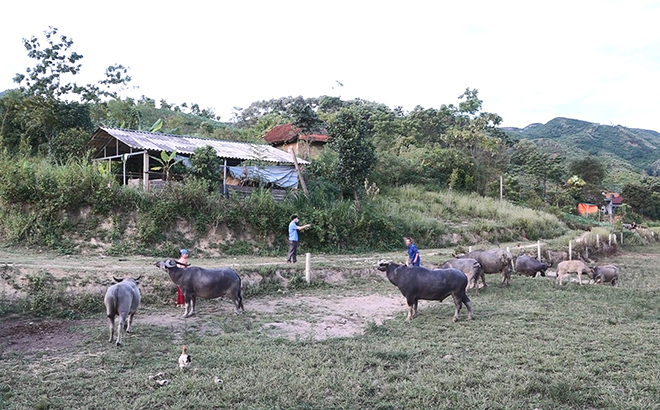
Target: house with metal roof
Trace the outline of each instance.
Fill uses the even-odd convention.
[[[158,165],[150,156],[159,157],[162,151],[169,153],[174,151],[183,158],[193,156],[195,149],[210,146],[214,148],[218,157],[224,160],[223,175],[223,192],[227,192],[227,184],[237,184],[240,178],[232,178],[232,171],[246,175],[257,175],[261,178],[269,178],[269,169],[277,175],[272,180],[283,184],[288,183],[292,187],[291,178],[295,173],[295,184],[297,188],[297,177],[296,168],[298,164],[303,165],[309,162],[271,146],[244,142],[227,141],[160,133],[104,127],[98,127],[86,146],[95,151],[94,161],[108,161],[110,170],[115,171],[114,167],[121,166],[121,179],[124,185],[133,185],[140,184],[147,190],[153,181],[162,181],[160,172],[153,172],[152,168]],[[251,162],[250,167],[241,165],[246,161]],[[255,164],[263,164],[256,168]],[[287,174],[286,178],[281,176]]]
[[[266,142],[279,149],[289,153],[292,148],[296,155],[307,159],[312,158],[319,154],[328,141],[328,136],[323,133],[303,134],[301,130],[292,124],[277,125],[267,132],[263,137]]]

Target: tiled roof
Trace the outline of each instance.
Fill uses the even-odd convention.
[[[265,141],[271,144],[276,145],[292,142],[299,138],[300,139],[308,141],[322,142],[324,143],[328,141],[328,136],[324,134],[319,134],[301,135],[299,129],[291,124],[286,124],[280,125],[274,127],[264,135]]]

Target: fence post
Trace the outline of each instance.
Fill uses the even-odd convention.
[[[468,249],[469,252],[472,252],[472,246],[469,246]]]
[[[572,240],[569,240],[569,260],[572,260]]]
[[[599,240],[599,235],[597,232],[596,239],[596,245],[597,249],[600,249]]]
[[[585,259],[588,260],[589,258],[588,243],[585,243]]]
[[[624,244],[624,239],[623,230],[621,233],[621,246],[625,245]]]
[[[612,244],[612,236],[611,232],[608,236],[608,242],[610,243],[608,243],[610,247]]]
[[[500,201],[503,200],[503,177],[501,174],[500,179]]]
[[[537,250],[538,260],[541,261],[541,247],[540,240],[538,240],[537,243]]]
[[[305,265],[306,273],[306,280],[308,284],[311,283],[311,253],[306,253],[306,261]]]

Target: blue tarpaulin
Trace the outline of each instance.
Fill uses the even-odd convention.
[[[270,183],[278,187],[285,188],[298,188],[298,177],[294,166],[267,166],[263,167],[251,166],[235,166],[233,167],[228,167],[231,177],[238,179],[244,179],[257,180]]]

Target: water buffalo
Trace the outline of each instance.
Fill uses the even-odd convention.
[[[556,266],[559,263],[563,261],[569,260],[569,257],[568,252],[562,251],[554,251],[548,250],[547,253],[547,258],[545,261],[548,265],[548,267],[552,266]]]
[[[431,270],[427,268],[401,265],[391,262],[384,262],[379,265],[378,270],[385,272],[391,283],[397,286],[406,299],[408,306],[408,313],[407,320],[411,320],[417,315],[418,300],[443,300],[451,294],[455,305],[453,320],[456,323],[461,308],[464,303],[469,313],[468,319],[474,319],[470,301],[466,294],[467,276],[460,271],[453,268],[447,269]]]
[[[140,293],[138,287],[140,277],[134,279],[132,278],[118,279],[113,276],[114,281],[117,282],[108,288],[104,300],[110,331],[110,335],[109,342],[112,343],[114,336],[114,331],[115,317],[118,315],[120,319],[117,329],[117,334],[116,345],[120,346],[122,342],[122,330],[128,333],[132,333],[132,324],[133,318],[140,304]]]
[[[617,266],[611,264],[609,265],[597,266],[591,268],[593,273],[590,275],[595,282],[596,283],[611,283],[612,286],[618,286],[619,278],[619,270]]]
[[[229,268],[217,269],[205,269],[200,267],[192,266],[185,268],[179,268],[176,261],[172,259],[156,262],[157,267],[168,273],[171,279],[180,289],[184,296],[185,302],[185,311],[182,317],[185,318],[195,314],[196,298],[199,297],[207,299],[217,298],[223,296],[227,296],[234,302],[236,314],[244,311],[241,290],[241,279],[235,271]]]
[[[463,255],[456,256],[456,258],[461,259],[469,258],[477,260],[482,266],[484,273],[488,274],[495,273],[502,273],[502,280],[499,287],[502,287],[506,281],[508,287],[510,284],[510,267],[512,263],[512,258],[510,253],[503,249],[488,250],[490,251],[480,250],[476,250]],[[485,279],[484,282],[484,287],[486,287]]]
[[[582,285],[582,273],[586,273],[587,275],[591,277],[593,273],[590,267],[583,262],[578,260],[569,260],[558,263],[558,268],[556,281],[560,286],[563,281],[563,277],[571,273],[577,273],[580,285]]]
[[[477,260],[469,258],[463,258],[461,259],[455,258],[444,263],[441,267],[442,269],[454,268],[463,272],[468,277],[468,284],[467,289],[473,286],[478,290],[478,280],[480,277],[485,287],[485,277],[483,269],[481,265]]]
[[[541,276],[545,276],[548,265],[540,262],[536,259],[532,257],[525,255],[519,255],[516,261],[515,268],[518,273],[528,276],[535,276],[539,272]]]

